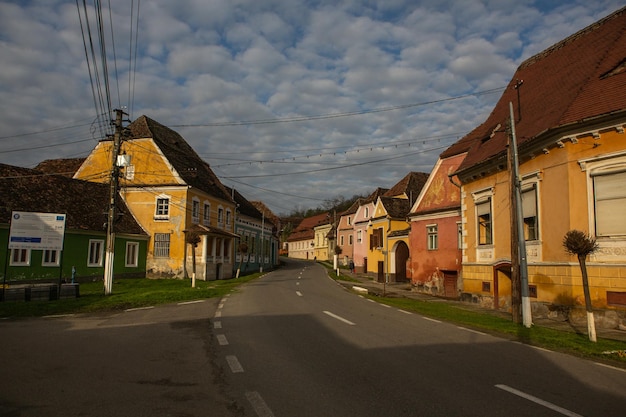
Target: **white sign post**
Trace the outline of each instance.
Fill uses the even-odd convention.
[[[26,212],[13,211],[12,213],[8,249],[15,249],[56,250],[62,250],[63,246],[66,214]]]

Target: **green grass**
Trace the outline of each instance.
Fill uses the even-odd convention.
[[[102,280],[98,282],[80,283],[80,298],[49,301],[11,302],[0,302],[0,318],[35,317],[53,315],[85,313],[92,313],[121,310],[170,303],[198,300],[202,299],[220,297],[232,291],[238,286],[259,276],[259,274],[252,274],[236,279],[209,281],[203,281],[197,280],[195,289],[191,287],[191,279],[122,279],[114,281],[111,295],[104,295]]]
[[[618,354],[626,351],[626,342],[616,340],[599,338],[596,343],[589,341],[587,334],[583,334],[538,326],[527,328],[521,324],[514,323],[510,318],[506,318],[495,313],[465,309],[462,305],[437,301],[426,301],[407,298],[370,296],[366,296],[382,303],[429,317],[453,323],[477,330],[500,337],[551,350],[570,354],[611,364],[619,367],[626,368],[626,354]],[[619,351],[615,354],[605,354],[612,351]]]

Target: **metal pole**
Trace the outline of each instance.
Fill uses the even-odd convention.
[[[513,154],[514,185],[516,206],[516,221],[518,233],[518,249],[521,289],[522,306],[523,325],[529,329],[532,325],[532,319],[529,292],[527,264],[527,258],[523,222],[523,214],[521,196],[521,178],[519,174],[519,166],[518,153],[516,141],[515,124],[513,116],[513,106],[511,102],[509,104],[511,127],[511,139]]]

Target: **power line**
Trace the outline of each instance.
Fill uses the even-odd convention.
[[[424,102],[401,105],[350,112],[336,113],[307,116],[301,116],[282,118],[265,119],[244,121],[221,122],[202,124],[188,124],[172,125],[172,127],[216,127],[235,126],[265,124],[284,123],[318,120],[347,117],[366,114],[386,112],[434,104],[475,96],[485,95],[503,91],[507,86],[473,93],[469,93],[464,95],[435,100]]]

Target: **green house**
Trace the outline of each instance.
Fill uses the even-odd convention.
[[[4,284],[4,288],[19,284],[45,282],[78,282],[86,280],[103,280],[104,262],[107,240],[106,225],[109,202],[109,185],[72,179],[62,175],[52,175],[41,171],[0,164],[0,270],[0,284]],[[149,236],[137,222],[118,194],[116,201],[118,215],[113,228],[116,234],[113,271],[115,277],[145,277],[147,248]],[[56,213],[65,215],[65,229],[62,250],[8,249],[12,212]]]

